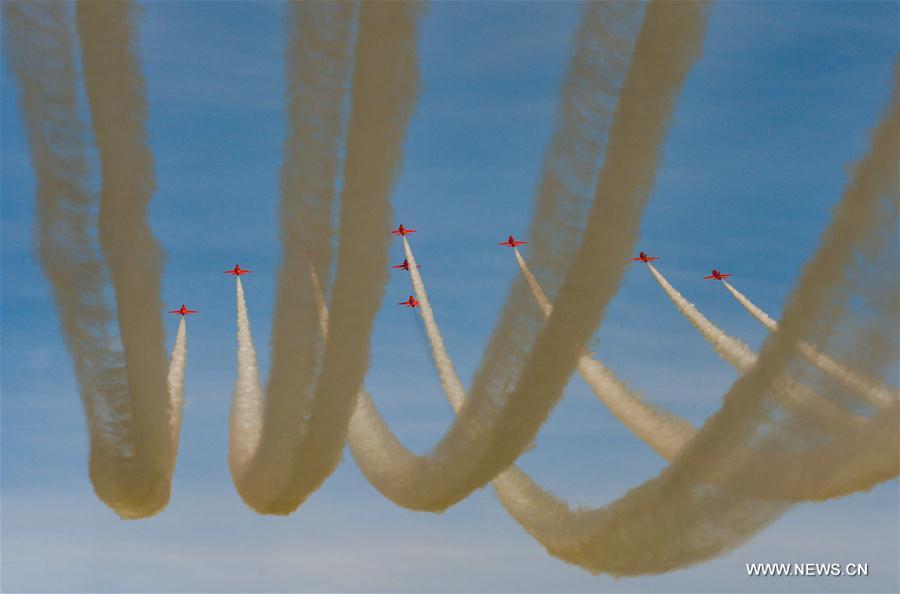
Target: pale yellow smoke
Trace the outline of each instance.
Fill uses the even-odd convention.
[[[99,243],[116,296],[121,349],[116,343],[113,319],[104,302],[104,266],[96,251],[92,208],[97,202],[86,189],[85,133],[77,113],[77,81],[69,6],[61,3],[4,3],[4,21],[10,37],[11,57],[23,96],[23,111],[38,182],[39,243],[42,265],[52,285],[66,340],[73,355],[91,437],[90,475],[98,496],[124,518],[140,518],[159,512],[168,502],[174,459],[173,442],[178,440],[172,424],[180,418],[170,398],[159,292],[163,257],[146,224],[146,210],[153,188],[153,161],[146,143],[144,86],[135,55],[131,2],[78,4],[76,14],[85,85],[102,173],[102,188],[99,212]]]
[[[798,347],[802,336],[812,334],[819,320],[833,321],[843,313],[830,293],[844,293],[848,272],[864,258],[874,258],[881,238],[897,233],[897,148],[898,106],[894,97],[888,114],[874,133],[869,154],[860,162],[819,251],[806,268],[786,310],[781,332],[770,335],[755,365],[732,387],[721,410],[711,418],[664,472],[607,506],[591,510],[573,509],[513,468],[495,479],[504,488],[495,490],[508,511],[555,556],[593,571],[625,575],[662,572],[699,561],[711,553],[725,551],[769,523],[785,509],[776,502],[759,502],[739,494],[757,491],[780,491],[786,499],[826,498],[868,488],[898,474],[898,407],[879,412],[866,431],[803,432],[797,436],[771,412],[779,408],[772,388],[789,366],[794,369],[803,358]],[[727,489],[713,487],[703,481],[710,478],[727,482]],[[805,442],[808,452],[795,449]],[[891,353],[896,356],[896,340]]]
[[[784,503],[754,500],[741,493],[779,492],[787,499],[823,498],[863,489],[897,474],[896,411],[876,417],[867,431],[833,429],[831,443],[807,453],[778,452],[782,440],[796,436],[786,435],[781,421],[767,416],[760,402],[783,374],[785,362],[794,361],[789,344],[785,348],[772,339],[748,374],[737,383],[720,411],[661,476],[642,485],[617,502],[600,509],[574,511],[513,468],[499,475],[494,483],[503,485],[497,494],[515,517],[556,556],[592,570],[624,575],[661,572],[693,563],[731,548],[769,523],[784,510]],[[862,164],[860,177],[877,179],[853,184],[845,196],[845,205],[816,260],[823,261],[834,256],[836,249],[854,250],[866,239],[865,227],[876,225],[873,205],[896,178],[896,142],[890,143],[886,132],[896,128],[896,105],[880,127],[870,155]],[[422,464],[407,452],[384,447],[372,459],[385,465],[395,462],[394,481],[405,482]],[[830,306],[824,295],[809,291],[807,283],[800,286],[803,306],[795,309],[800,320],[811,326],[814,319],[805,308]],[[412,497],[427,498],[432,495],[419,483],[397,486]],[[812,279],[804,279],[820,290],[828,291],[823,266],[817,266]],[[823,436],[811,436],[806,430],[796,437],[818,443]],[[368,415],[368,399],[362,399],[359,409]],[[710,479],[726,484],[727,488],[711,486]],[[358,449],[364,450],[378,439],[370,439]],[[821,464],[822,460],[838,461],[837,466]],[[711,438],[714,445],[695,445]],[[765,442],[770,448],[747,447]],[[780,399],[773,395],[772,405],[776,407]],[[886,228],[896,221],[896,212]]]
[[[800,352],[817,368],[833,377],[858,394],[864,397],[873,405],[879,408],[895,405],[900,397],[900,393],[881,383],[871,378],[864,377],[831,358],[821,353],[812,345],[804,341],[799,344]],[[737,301],[754,317],[771,331],[777,330],[778,323],[753,303],[743,294],[726,281],[721,282]]]
[[[114,319],[105,302],[103,264],[94,242],[96,196],[87,189],[87,147],[84,139],[85,131],[77,111],[77,80],[74,39],[69,25],[67,5],[60,3],[5,2],[2,6],[6,57],[16,78],[20,95],[19,103],[36,178],[37,244],[42,268],[50,283],[66,343],[71,352],[89,431],[91,472],[94,488],[100,498],[113,507],[119,501],[118,484],[123,478],[115,473],[117,460],[123,469],[134,450],[130,436],[131,412],[129,407],[123,353],[114,347],[112,338]]]
[[[372,3],[360,4],[341,200],[337,274],[332,288],[331,318],[320,370],[312,392],[304,392],[310,378],[305,370],[316,367],[315,347],[300,350],[301,361],[294,360],[295,353],[283,350],[277,336],[274,343],[273,366],[260,445],[242,480],[255,487],[260,484],[258,499],[243,498],[259,513],[290,514],[332,473],[340,460],[350,419],[369,362],[370,336],[387,277],[390,212],[390,195],[400,167],[404,134],[417,97],[416,28],[422,5],[410,2]],[[304,334],[298,338],[308,346],[319,342],[314,308],[308,307]],[[274,370],[278,358],[285,358],[284,385],[276,384],[280,376]],[[283,270],[283,274],[296,275],[296,270]],[[298,365],[303,377],[289,366]],[[318,189],[327,194],[328,184]],[[295,332],[297,328],[277,330]]]
[[[488,482],[509,465],[535,438],[537,431],[557,403],[584,344],[593,333],[625,270],[622,264],[634,240],[644,204],[649,197],[661,145],[674,102],[684,77],[698,54],[706,19],[703,6],[692,3],[662,3],[649,5],[616,111],[597,191],[597,199],[588,217],[584,240],[569,269],[559,297],[560,306],[539,334],[530,353],[524,350],[533,340],[518,341],[519,330],[536,331],[544,317],[538,309],[535,317],[508,317],[528,295],[513,291],[467,400],[456,421],[431,454],[417,459],[395,488],[405,490],[412,508],[439,512]]]
[[[290,454],[298,445],[307,428],[303,420],[309,416],[315,379],[321,359],[321,342],[317,340],[317,319],[308,276],[302,273],[309,259],[319,263],[327,277],[331,258],[331,219],[339,166],[344,101],[352,64],[351,51],[356,8],[355,2],[305,3],[288,3],[288,48],[286,54],[286,108],[288,131],[283,148],[280,213],[281,235],[284,251],[279,273],[271,343],[272,363],[267,390],[261,388],[241,284],[238,278],[238,378],[233,398],[229,458],[233,479],[245,503],[264,513],[282,489],[290,473]]]

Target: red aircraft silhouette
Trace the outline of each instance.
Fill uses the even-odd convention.
[[[392,266],[393,269],[398,269],[409,270],[409,263],[407,259],[403,259],[405,260],[399,265]],[[417,268],[421,268],[423,266],[419,265],[416,265]]]
[[[654,257],[648,256],[645,252],[641,251],[638,257],[632,259],[632,261],[639,261],[647,263],[658,260],[660,259],[658,257]]]
[[[187,309],[183,303],[181,309],[171,310],[167,313],[174,314],[184,316],[197,313],[199,312],[197,310],[193,310]]]
[[[410,296],[408,300],[403,302],[399,302],[398,305],[401,305],[414,308],[418,306],[419,302],[412,296]]]
[[[250,273],[253,271],[240,268],[240,266],[236,264],[234,268],[224,271],[225,274],[229,274],[233,275],[238,276]]]
[[[505,246],[513,247],[514,248],[519,245],[528,244],[524,241],[517,241],[514,236],[510,235],[507,240],[508,241],[498,243],[498,245]]]
[[[417,232],[413,229],[406,229],[401,223],[396,230],[392,230],[391,233],[397,235],[403,236]]]
[[[721,281],[728,277],[734,276],[731,274],[726,274],[720,273],[717,269],[713,269],[710,276],[703,277],[706,279],[712,279]]]

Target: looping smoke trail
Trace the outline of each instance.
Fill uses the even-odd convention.
[[[698,53],[705,24],[705,9],[694,3],[653,3],[648,7],[628,74],[624,81],[597,190],[597,197],[586,224],[585,236],[567,274],[559,299],[561,306],[555,309],[527,357],[500,324],[474,383],[471,394],[452,427],[430,455],[418,459],[397,488],[406,488],[414,509],[440,512],[499,475],[533,441],[539,428],[558,401],[583,345],[594,331],[624,271],[624,259],[633,242],[644,205],[649,196],[660,148],[678,89]],[[528,317],[509,320],[507,315],[523,297],[513,293],[503,317],[510,330],[533,323]],[[519,374],[514,372],[519,363],[524,364]],[[518,357],[514,366],[506,365]]]
[[[390,193],[401,163],[403,137],[417,97],[416,28],[422,5],[410,2],[370,3],[360,5],[340,213],[338,264],[332,295],[332,313],[320,371],[312,396],[304,400],[302,417],[285,415],[279,410],[274,371],[270,387],[261,442],[244,480],[251,484],[268,486],[260,499],[247,502],[260,513],[290,514],[332,473],[340,460],[349,424],[368,364],[372,326],[387,278],[388,239],[383,231],[390,226]],[[273,357],[288,356],[277,343]],[[303,337],[309,341],[318,341],[316,331]],[[296,400],[297,393],[287,395]]]
[[[339,160],[343,106],[351,65],[351,46],[356,9],[355,2],[313,3],[288,3],[288,47],[286,55],[288,134],[282,151],[280,216],[283,259],[279,272],[271,342],[272,366],[265,395],[261,388],[240,278],[237,283],[238,331],[238,376],[232,403],[229,461],[234,483],[245,503],[264,514],[283,488],[289,472],[290,456],[305,432],[322,347],[316,331],[316,318],[308,276],[299,273],[309,260],[319,263],[327,278],[331,259],[331,219]]]
[[[640,210],[649,195],[659,149],[678,88],[697,54],[705,22],[705,10],[696,3],[649,5],[628,73],[624,80],[597,193],[606,199],[596,201],[588,219],[584,240],[567,275],[560,299],[568,304],[566,310],[555,310],[527,358],[519,351],[517,365],[525,363],[517,379],[513,368],[505,368],[504,383],[486,382],[485,369],[497,354],[501,357],[489,365],[496,374],[498,361],[512,362],[508,355],[521,348],[515,341],[504,349],[494,350],[512,337],[501,328],[495,333],[480,378],[476,378],[471,399],[466,402],[456,421],[430,456],[416,457],[406,454],[394,484],[392,500],[411,509],[441,511],[493,479],[527,447],[561,395],[569,372],[574,369],[581,344],[589,337],[580,335],[597,323],[625,268],[619,265],[636,233]],[[513,292],[505,314],[517,310],[522,298],[519,292]],[[383,452],[370,452],[363,446],[358,453],[384,459]],[[510,327],[528,327],[527,314]],[[621,258],[606,257],[621,251]]]
[[[806,268],[786,310],[781,332],[769,336],[756,364],[733,386],[719,412],[711,418],[663,473],[608,506],[592,510],[574,510],[512,468],[494,481],[507,487],[496,491],[505,508],[555,556],[593,571],[625,575],[660,572],[698,562],[712,545],[720,552],[734,546],[776,518],[785,509],[783,505],[755,501],[739,495],[763,484],[780,487],[787,499],[824,498],[866,489],[898,474],[897,407],[878,413],[867,436],[860,432],[848,440],[845,435],[800,435],[800,442],[791,442],[790,425],[782,425],[767,415],[765,406],[771,388],[787,366],[798,363],[800,338],[812,332],[817,322],[830,324],[841,315],[844,303],[830,298],[829,292],[843,293],[848,272],[864,258],[874,260],[873,237],[896,234],[898,190],[897,157],[898,104],[894,96],[889,112],[874,133],[869,154],[860,162],[821,247]],[[791,451],[804,441],[821,446],[809,456]],[[727,489],[715,488],[702,483],[711,476],[730,481]],[[786,447],[782,460],[773,466],[771,457]],[[760,448],[754,456],[750,443]],[[897,355],[896,340],[891,355]]]
[[[7,58],[16,77],[21,95],[19,101],[36,177],[37,241],[41,266],[50,283],[66,343],[71,352],[89,431],[91,476],[96,495],[112,506],[119,500],[117,485],[125,479],[115,472],[134,453],[129,436],[131,421],[122,351],[112,347],[111,329],[114,322],[103,297],[103,263],[94,245],[92,215],[98,199],[87,188],[85,131],[77,110],[77,83],[74,40],[69,26],[67,6],[61,3],[5,2],[3,6],[4,39]]]
[[[376,410],[370,396],[365,390],[361,390],[358,404],[351,422],[349,437],[350,446],[358,465],[370,483],[384,495],[396,503],[410,507],[410,498],[427,498],[427,493],[410,494],[408,486],[404,485],[405,477],[415,470],[416,456],[400,444]],[[553,543],[557,546],[569,546],[589,536],[590,523],[579,521],[580,516],[569,511],[540,488],[524,473],[514,466],[499,474],[492,482],[498,497],[525,529],[543,543]],[[440,370],[442,377],[456,377],[435,323],[429,330],[436,365],[450,367]],[[693,551],[688,559],[694,562],[707,559],[734,545],[728,540],[705,539],[703,546]],[[682,421],[686,429],[681,436],[672,435],[671,458],[693,433],[693,427]],[[536,289],[535,296],[542,305],[550,306],[527,267],[523,270]],[[415,283],[416,296],[421,303],[429,303],[420,277]],[[320,295],[317,300],[323,327],[327,327],[327,310]],[[459,412],[462,404],[450,397],[450,391],[445,389],[454,411]],[[644,411],[639,403],[635,408],[646,417],[656,413],[652,409]],[[778,503],[763,504],[766,510],[779,510],[782,506]],[[315,272],[312,268],[313,286],[319,287]],[[663,431],[678,427],[677,422],[672,422]],[[619,394],[617,398],[627,400],[634,397]],[[768,517],[773,521],[777,515],[774,511]]]
[[[871,404],[879,408],[883,408],[896,404],[900,396],[899,392],[875,380],[861,376],[840,363],[821,353],[813,346],[806,342],[801,342],[798,347],[807,360],[819,369],[833,377],[855,392],[866,398]],[[750,314],[764,325],[769,331],[777,331],[778,323],[752,302],[743,294],[726,281],[721,282],[732,295]]]
[[[747,371],[756,363],[757,355],[746,344],[728,335],[715,325],[678,291],[670,283],[653,265],[647,264],[655,279],[676,307],[713,347],[717,354],[741,371]],[[866,419],[842,408],[814,393],[808,388],[789,378],[784,377],[776,381],[777,388],[785,403],[802,411],[805,417],[813,418],[820,423],[830,426],[841,426],[847,423],[864,423]]]

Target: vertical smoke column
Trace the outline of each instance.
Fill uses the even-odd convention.
[[[90,445],[90,475],[97,495],[119,513],[127,512],[121,505],[120,486],[128,474],[129,457],[133,454],[130,411],[123,356],[120,350],[113,348],[110,333],[113,319],[105,303],[103,265],[94,243],[94,215],[97,199],[87,188],[87,175],[85,131],[78,114],[75,44],[69,22],[69,6],[61,3],[5,2],[3,6],[4,39],[7,59],[16,78],[21,95],[19,105],[23,117],[37,183],[36,193],[38,248],[41,266],[50,283],[67,347],[71,352],[89,431]]]
[[[286,461],[288,471],[267,473],[264,477],[284,476],[286,481],[271,500],[253,507],[259,512],[285,514],[295,510],[332,472],[340,460],[349,423],[369,361],[371,331],[387,278],[391,191],[400,167],[404,134],[417,97],[416,26],[421,4],[408,2],[370,3],[361,4],[355,59],[340,214],[338,265],[332,295],[330,323],[322,368],[308,414],[303,423],[287,428],[293,433],[302,435],[298,445],[288,452],[268,445],[277,443],[281,434],[265,430],[261,447],[253,468],[270,465],[279,470]],[[267,426],[271,416],[267,410]]]
[[[186,316],[181,316],[170,360],[167,381],[170,405],[170,416],[169,427],[171,438],[171,449],[172,459],[170,472],[174,473],[177,456],[184,404],[184,375],[186,364],[187,345],[186,340]]]
[[[230,421],[229,465],[236,484],[241,488],[241,473],[245,471],[245,466],[252,458],[259,444],[262,427],[264,397],[260,385],[256,353],[253,343],[244,292],[240,276],[236,275],[237,353],[237,379],[234,391]]]
[[[233,479],[245,503],[264,512],[268,496],[277,491],[289,471],[290,457],[306,430],[302,419],[308,415],[315,377],[323,354],[309,276],[304,273],[310,260],[317,263],[327,283],[331,260],[332,218],[336,180],[339,168],[343,106],[350,72],[353,28],[357,6],[354,2],[288,2],[286,67],[288,132],[284,143],[281,176],[280,222],[283,257],[279,273],[271,341],[272,365],[265,399],[260,386],[241,283],[237,280],[238,300],[238,378],[233,400],[229,457]]]
[[[76,4],[76,19],[81,46],[85,84],[102,171],[102,187],[99,217],[99,240],[116,296],[120,335],[125,356],[134,458],[129,462],[128,475],[122,486],[122,505],[129,515],[142,516],[159,511],[168,502],[171,470],[170,407],[166,382],[167,367],[161,311],[160,286],[163,256],[146,222],[147,209],[154,187],[153,159],[147,144],[145,126],[146,114],[145,85],[139,69],[134,39],[133,6],[130,2],[84,2]]]
[[[898,399],[898,392],[871,378],[864,377],[831,358],[823,354],[810,344],[806,342],[800,342],[799,347],[802,354],[814,365],[819,369],[835,378],[851,389],[865,398],[873,405],[880,408],[886,407],[896,403]],[[777,330],[778,323],[724,279],[722,283],[735,299],[755,318],[771,331]]]

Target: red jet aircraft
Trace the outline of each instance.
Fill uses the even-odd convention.
[[[413,229],[406,229],[401,223],[396,230],[392,230],[391,233],[396,235],[403,236],[417,232]]]
[[[407,270],[407,272],[410,268],[409,263],[407,259],[403,259],[405,260],[399,265],[392,266],[393,269],[400,269]],[[419,265],[416,265],[417,268],[421,268],[423,266]]]
[[[167,313],[174,314],[184,316],[197,313],[199,312],[197,310],[193,310],[187,309],[185,305],[183,304],[180,309],[171,310]]]
[[[731,274],[724,274],[720,272],[716,269],[713,269],[710,276],[703,277],[706,279],[712,279],[721,281],[728,277],[734,276]]]
[[[239,265],[235,265],[234,269],[230,269],[223,272],[226,274],[230,274],[233,275],[238,276],[251,273],[253,271],[242,269]]]
[[[523,241],[517,241],[514,236],[510,235],[507,240],[508,241],[497,243],[501,246],[506,246],[515,248],[517,246],[527,244],[527,242]]]
[[[641,251],[638,257],[632,259],[632,261],[639,261],[647,263],[658,260],[660,259],[658,257],[654,257],[648,256],[645,252]]]
[[[414,308],[418,306],[419,302],[412,296],[410,296],[408,300],[403,302],[399,302],[398,305],[401,305]]]

